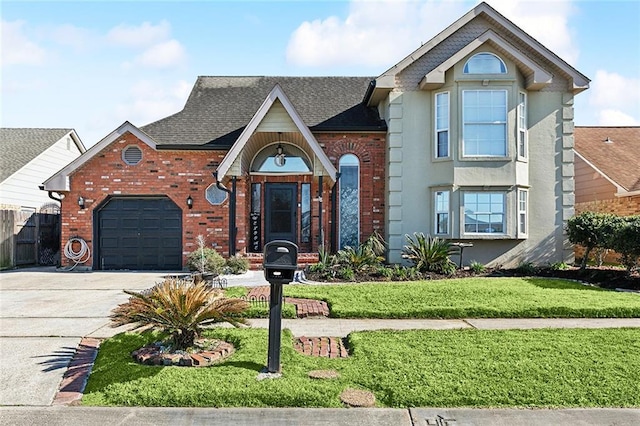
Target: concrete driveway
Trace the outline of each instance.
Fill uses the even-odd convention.
[[[55,268],[34,268],[0,273],[0,375],[3,384],[0,390],[0,405],[51,405],[67,365],[74,354],[81,337],[109,337],[123,330],[109,327],[109,313],[118,304],[126,301],[127,296],[122,289],[137,290],[146,289],[161,281],[166,272],[125,273],[121,272],[56,272]]]

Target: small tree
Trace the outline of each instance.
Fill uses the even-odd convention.
[[[585,251],[581,265],[581,270],[585,270],[590,253],[593,249],[610,247],[615,230],[620,223],[620,218],[612,214],[602,213],[598,213],[586,211],[569,219],[567,226],[567,231],[570,242],[574,244],[578,244],[584,247]]]
[[[198,249],[190,253],[187,259],[187,266],[192,271],[197,271],[204,274],[208,272],[217,275],[223,273],[225,266],[225,259],[213,248],[206,247],[205,238],[201,235],[197,235],[196,240],[198,245]]]
[[[137,329],[145,327],[161,330],[169,334],[175,350],[185,350],[194,344],[195,339],[199,337],[203,326],[215,323],[227,322],[235,326],[246,323],[246,319],[237,316],[249,308],[248,302],[235,298],[225,298],[221,290],[214,289],[202,282],[195,284],[191,281],[170,278],[145,292],[136,292],[124,290],[130,297],[128,302],[118,305],[112,312],[110,316],[113,327],[129,324],[135,324]]]
[[[638,262],[640,258],[640,216],[629,216],[621,219],[620,223],[615,232],[614,237],[611,242],[611,247],[621,255],[621,262],[626,268],[629,273],[638,267]]]

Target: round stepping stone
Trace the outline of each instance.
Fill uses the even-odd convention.
[[[373,407],[375,404],[375,398],[374,394],[368,391],[360,390],[358,389],[348,388],[341,393],[340,398],[342,402],[352,407]]]
[[[313,370],[308,373],[308,377],[312,378],[313,379],[332,379],[339,378],[340,376],[339,372],[335,370]]]

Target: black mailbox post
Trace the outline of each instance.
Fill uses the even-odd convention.
[[[298,249],[297,245],[291,242],[282,240],[276,240],[266,244],[264,248],[264,254],[263,265],[265,277],[270,284],[269,334],[267,369],[269,373],[278,373],[280,369],[281,327],[281,321],[283,298],[283,292],[282,285],[287,284],[293,281],[295,272],[297,268],[297,263]]]

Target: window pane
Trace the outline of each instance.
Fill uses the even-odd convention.
[[[489,53],[479,53],[470,58],[465,65],[463,71],[466,74],[501,74],[506,73],[506,65],[496,56]]]
[[[437,157],[448,157],[449,155],[448,132],[449,131],[439,131],[437,134]]]
[[[463,198],[464,202],[465,220],[464,232],[473,233],[504,233],[504,199],[505,195],[502,193],[480,193],[465,193]]]
[[[341,174],[339,184],[339,248],[343,248],[347,246],[357,247],[359,243],[359,162],[356,156],[352,154],[347,154],[340,159],[339,168]]]
[[[311,185],[307,183],[303,183],[301,186],[301,242],[310,242],[311,230]]]

